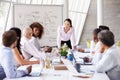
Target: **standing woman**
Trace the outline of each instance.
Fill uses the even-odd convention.
[[[33,35],[30,41],[30,43],[31,43],[39,50],[40,50],[40,46],[39,39],[41,39],[44,32],[44,27],[38,22],[33,22],[30,26],[31,30],[32,28],[33,34]]]
[[[59,49],[62,45],[64,45],[65,42],[67,46],[71,49],[75,49],[75,41],[74,28],[73,28],[71,19],[67,18],[67,20],[66,18],[62,27],[61,25],[58,29],[57,43]]]

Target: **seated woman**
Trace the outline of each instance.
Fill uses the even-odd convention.
[[[104,53],[99,54],[100,57],[101,55],[101,58],[97,64],[96,62],[96,71],[99,72],[106,72],[110,79],[111,80],[120,80],[120,61],[119,63],[120,59],[120,50],[119,52],[120,49],[114,45],[115,43],[114,39],[114,35],[111,31],[105,30],[101,31],[98,35],[98,37],[100,42],[100,46],[105,49]]]
[[[16,27],[13,27],[9,30],[12,30],[16,32],[18,40],[17,38],[17,46],[16,47],[12,49],[14,57],[18,65],[24,65],[35,64],[39,64],[39,61],[33,61],[25,60],[20,49],[20,45],[21,35],[21,30],[20,29]]]
[[[42,38],[42,37],[44,33],[44,27],[38,22],[33,22],[29,27],[31,28],[33,32],[32,37],[30,40],[30,45],[31,43],[34,47],[35,45],[35,48],[39,51],[47,52],[51,52],[52,51],[52,47],[51,47],[47,45],[48,46],[43,46],[42,50],[40,44],[39,40]]]
[[[41,47],[39,41],[42,37],[44,32],[44,27],[38,22],[33,22],[30,26],[31,30],[32,28],[33,33],[32,37],[30,41],[30,43],[34,45],[35,46],[37,50],[41,51]]]

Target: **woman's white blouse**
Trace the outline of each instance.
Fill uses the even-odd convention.
[[[67,33],[64,32],[64,28],[65,27],[61,26],[59,28],[58,26],[58,31],[57,42],[58,48],[60,48],[61,42],[62,41],[66,41],[71,40],[72,49],[75,45],[76,45],[75,40],[74,28],[72,26],[70,29]]]

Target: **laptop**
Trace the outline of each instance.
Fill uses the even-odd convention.
[[[63,62],[68,69],[71,73],[72,75],[77,77],[84,78],[88,78],[92,77],[92,76],[94,72],[88,71],[81,71],[80,73],[78,72],[77,71],[71,62],[72,61],[70,61],[66,59],[62,59]]]
[[[37,77],[41,76],[41,74],[43,70],[44,67],[40,64],[34,64],[36,65],[32,65],[32,70],[30,74],[31,77]]]
[[[71,49],[71,54],[75,62],[80,62],[81,65],[92,65],[92,61],[91,63],[92,59],[92,56],[91,58],[89,54],[89,56],[84,56],[77,58],[77,61],[74,55],[74,52],[76,51],[72,50]],[[89,60],[88,62],[85,62],[85,58],[89,58],[86,60],[90,59]],[[81,53],[80,55],[82,55]],[[84,54],[84,53],[83,52],[83,54]],[[78,57],[78,56],[77,55],[77,57]]]

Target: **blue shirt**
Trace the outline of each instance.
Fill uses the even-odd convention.
[[[27,71],[17,70],[14,60],[13,54],[11,50],[11,48],[2,46],[1,48],[0,46],[0,67],[1,73],[0,71],[1,75],[4,75],[5,74],[7,78],[14,78],[21,77],[27,74],[28,72]],[[3,69],[2,70],[2,68],[3,68]]]

